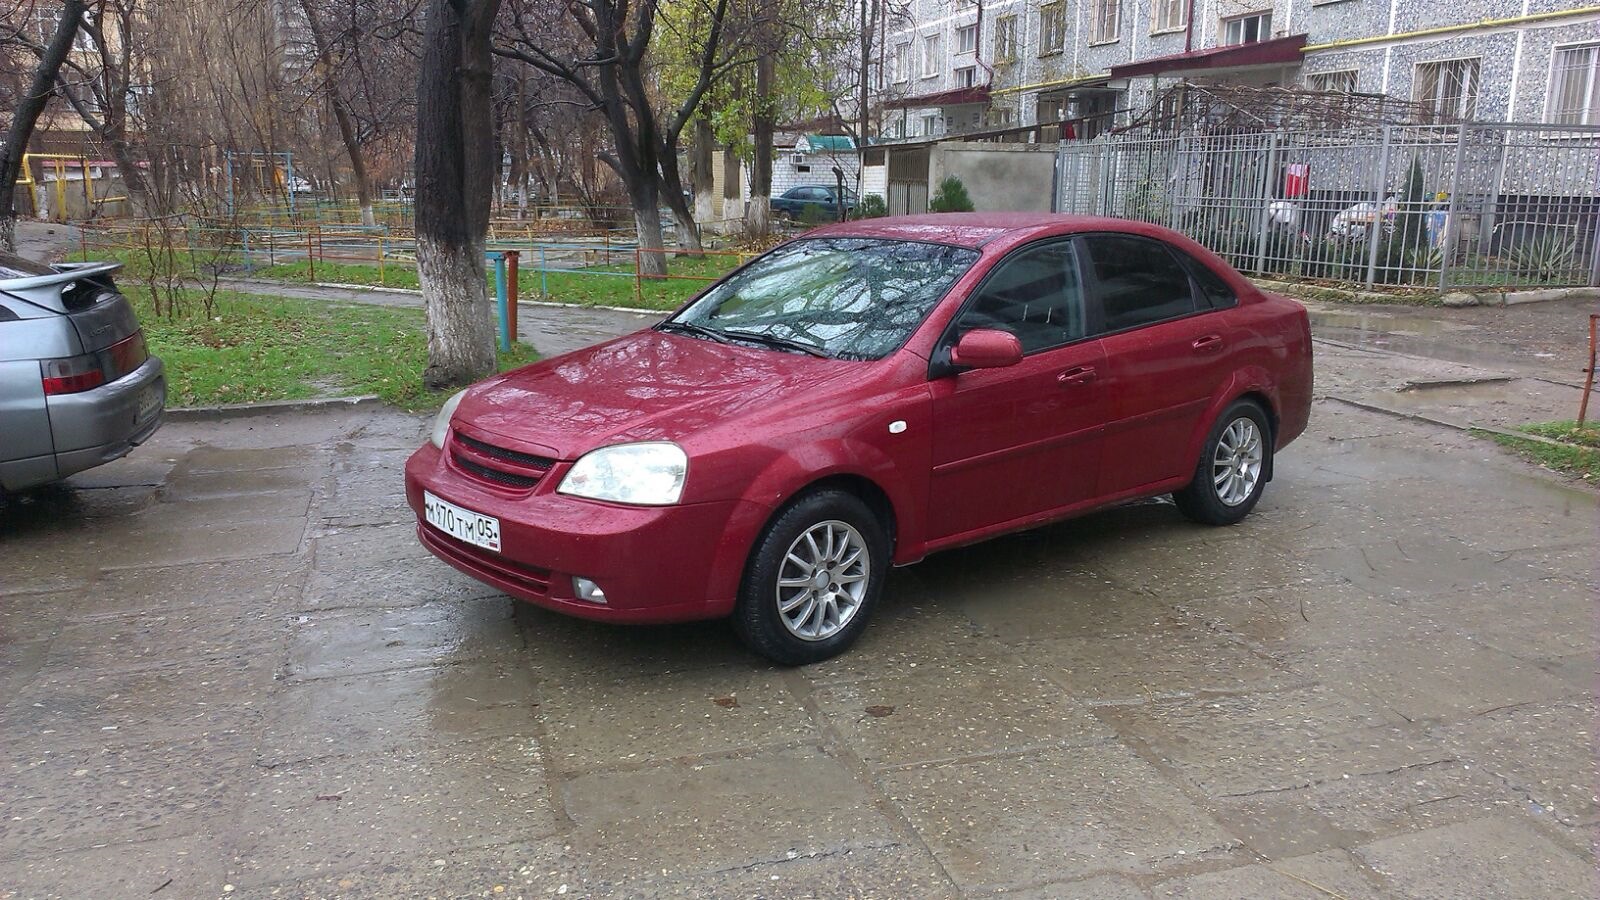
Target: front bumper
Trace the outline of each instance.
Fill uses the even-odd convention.
[[[636,623],[683,621],[721,617],[732,611],[746,554],[765,518],[756,506],[738,500],[659,507],[633,507],[574,498],[554,492],[570,464],[558,464],[533,491],[509,490],[462,473],[437,449],[427,443],[410,457],[405,468],[406,499],[417,517],[419,539],[430,552],[459,570],[517,598],[567,614],[595,620]],[[427,524],[422,513],[424,489],[442,499],[500,520],[501,553],[469,545]],[[605,593],[604,605],[577,599],[571,586],[574,575],[595,581]]]

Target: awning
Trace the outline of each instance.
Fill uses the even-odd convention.
[[[986,86],[974,86],[933,93],[889,100],[884,107],[891,109],[907,109],[964,105],[971,104],[987,104],[990,100],[990,88]]]
[[[1302,48],[1306,45],[1308,35],[1304,33],[1265,41],[1196,50],[1112,66],[1110,72],[1111,78],[1121,78],[1160,74],[1298,64],[1302,58]]]

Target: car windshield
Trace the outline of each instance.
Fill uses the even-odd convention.
[[[899,348],[953,284],[979,257],[975,250],[913,241],[848,238],[803,239],[772,251],[714,287],[660,327],[696,334],[706,339],[754,343],[778,349],[843,359],[876,360]]]

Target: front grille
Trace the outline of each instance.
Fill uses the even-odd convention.
[[[548,469],[554,465],[556,460],[549,458],[497,447],[458,432],[454,435],[460,443],[486,456],[535,468]]]
[[[464,473],[495,485],[523,489],[531,488],[537,485],[555,464],[556,460],[496,446],[461,433],[454,432],[451,458],[457,469]]]
[[[538,484],[542,476],[532,476],[516,474],[493,469],[464,458],[461,454],[457,453],[454,458],[457,465],[465,471],[484,479],[509,486],[522,487],[532,487]]]
[[[549,569],[514,562],[501,555],[466,544],[428,525],[424,525],[420,532],[421,539],[430,549],[476,573],[498,578],[531,593],[544,596],[549,596],[552,573]]]

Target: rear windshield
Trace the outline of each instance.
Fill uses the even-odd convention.
[[[4,251],[0,251],[0,278],[14,278],[31,277],[54,274],[54,270],[47,266]]]
[[[801,239],[765,255],[704,294],[669,322],[693,327],[710,339],[788,342],[803,345],[810,352],[835,358],[864,360],[879,359],[901,345],[979,254],[973,250],[942,245],[881,239]]]

